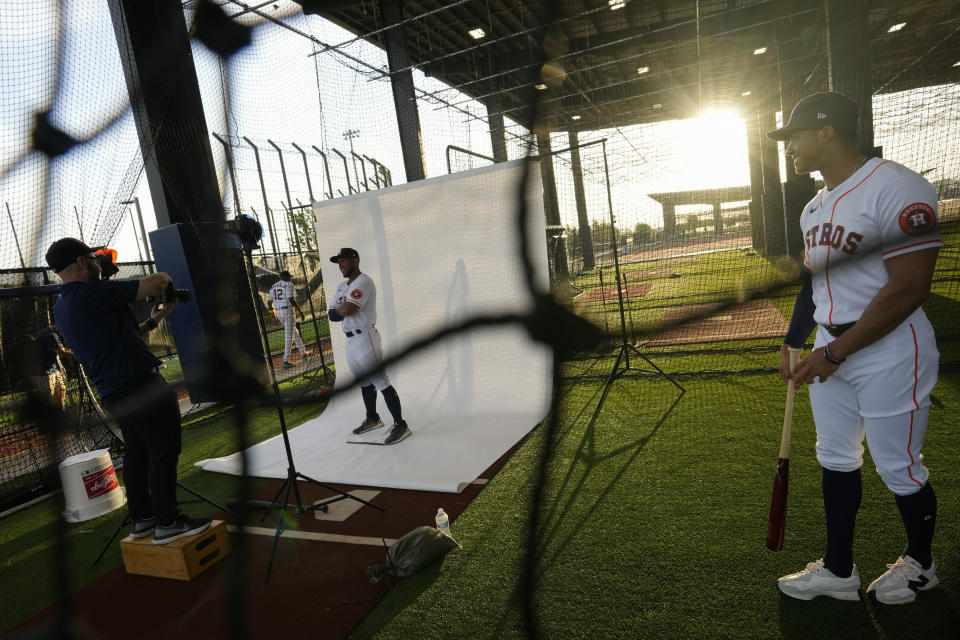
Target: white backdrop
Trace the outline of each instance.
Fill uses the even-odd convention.
[[[520,239],[515,229],[522,160],[314,204],[325,289],[330,296],[342,278],[336,265],[327,260],[343,246],[359,250],[361,271],[371,276],[377,287],[377,325],[387,357],[413,342],[472,316],[528,311],[534,303],[524,284],[519,257]],[[478,330],[448,338],[388,368],[388,374],[399,395],[412,436],[392,447],[346,443],[350,440],[383,440],[388,427],[357,438],[350,433],[365,416],[359,387],[334,398],[321,416],[289,431],[297,471],[320,481],[406,489],[459,492],[546,416],[550,401],[552,356],[550,350],[528,338],[522,326],[508,325]],[[538,169],[532,170],[528,179],[529,234],[538,284],[544,292],[548,287],[545,222]],[[288,465],[280,436],[248,449],[248,473],[261,477],[285,478]],[[345,337],[339,324],[330,323],[338,389],[353,381],[344,356]],[[239,474],[239,454],[196,463],[206,470]],[[387,426],[393,421],[379,392],[377,409]]]

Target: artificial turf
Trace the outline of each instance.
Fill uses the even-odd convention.
[[[546,478],[534,473],[548,430],[542,426],[532,433],[502,470],[451,527],[462,547],[428,572],[399,582],[353,634],[353,638],[525,638],[524,606],[532,600],[535,626],[541,638],[955,638],[960,616],[960,483],[954,470],[960,447],[960,434],[953,428],[960,406],[960,376],[944,375],[935,391],[944,406],[934,409],[924,451],[940,506],[934,552],[942,585],[921,595],[915,604],[891,608],[868,600],[851,604],[822,597],[807,603],[781,596],[774,583],[777,576],[795,571],[824,553],[824,531],[820,492],[820,469],[814,457],[815,435],[806,394],[799,393],[795,412],[785,550],[775,554],[764,547],[767,516],[783,416],[783,386],[774,374],[688,381],[686,393],[670,414],[663,416],[676,393],[662,380],[621,378],[614,383],[595,421],[590,422],[604,381],[580,382],[564,395]],[[894,501],[866,457],[863,498],[856,539],[856,562],[866,584],[893,562],[906,543]],[[532,487],[543,486],[535,543],[537,558],[534,591],[523,589]]]
[[[123,517],[123,509],[80,524],[66,525],[60,515],[63,499],[58,493],[49,499],[5,517],[0,523],[0,621],[0,633],[50,606],[57,598],[57,589],[67,585],[73,590],[115,569],[121,562],[119,545],[112,544],[103,558],[95,567],[91,566],[104,543]],[[185,417],[178,474],[180,482],[221,505],[240,494],[239,479],[231,476],[224,483],[224,476],[203,472],[192,465],[198,460],[232,454],[237,450],[237,421],[236,410],[206,409],[205,415]],[[277,410],[271,406],[250,409],[246,439],[252,444],[275,436],[278,432]],[[286,420],[291,425],[298,425],[320,414],[325,407],[324,403],[303,405],[285,409]],[[68,555],[62,559],[56,556],[58,535],[66,535]],[[283,392],[295,396],[304,383],[295,379],[283,385]],[[188,505],[182,508],[187,513],[210,513],[213,509],[209,505]],[[251,479],[251,485],[262,483],[260,479]]]
[[[535,631],[540,638],[954,638],[960,622],[960,482],[953,468],[960,454],[960,376],[955,367],[942,370],[924,450],[940,506],[934,552],[942,585],[922,594],[915,604],[898,607],[824,599],[804,603],[781,596],[775,587],[775,577],[798,570],[824,552],[819,466],[814,457],[815,436],[806,393],[798,394],[793,433],[785,550],[775,554],[764,549],[767,515],[783,417],[784,387],[776,374],[776,340],[747,340],[645,350],[662,369],[675,374],[687,391],[671,409],[679,393],[670,382],[649,372],[617,378],[597,408],[614,355],[571,361],[563,366],[555,430],[548,421],[532,431],[475,501],[452,524],[452,534],[464,546],[419,575],[399,581],[353,633],[355,638],[514,638]],[[85,584],[120,562],[115,546],[97,570],[85,568],[116,522],[116,513],[69,529],[71,558],[59,564],[52,551],[60,522],[58,501],[52,500],[6,518],[0,528],[0,631],[48,606],[55,599],[54,584]],[[855,558],[866,585],[893,561],[905,543],[894,500],[875,473],[867,452]],[[677,285],[701,279],[711,260],[720,260],[730,272],[749,274],[726,289],[753,289],[776,272],[758,256],[727,252],[678,265],[679,278],[657,275],[651,295],[633,303],[634,320],[642,332],[656,326],[666,304],[697,303],[702,292]],[[234,495],[230,483],[206,479],[191,466],[193,461],[234,452],[233,415],[229,413],[199,421],[185,430],[181,480],[218,501]],[[940,261],[931,316],[955,328],[955,251]],[[256,410],[251,442],[276,434],[275,415],[271,409]],[[774,305],[788,317],[796,284],[769,290]],[[955,362],[960,343],[954,338],[940,342],[945,361]],[[290,417],[290,424],[300,423],[320,411],[317,406]],[[617,326],[615,308],[593,305]],[[526,571],[528,547],[536,550],[533,574]],[[585,289],[600,283],[592,274],[577,281]],[[59,582],[55,569],[70,567],[69,582]],[[539,475],[539,460],[548,451],[545,475]],[[537,488],[539,520],[531,520]]]

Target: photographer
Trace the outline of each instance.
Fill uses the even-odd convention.
[[[97,387],[103,404],[119,425],[125,445],[123,472],[130,515],[133,522],[131,537],[144,538],[153,533],[153,544],[164,544],[204,531],[210,524],[210,518],[191,518],[177,511],[177,466],[182,443],[179,405],[175,392],[157,372],[160,362],[141,337],[152,330],[177,305],[175,296],[153,308],[150,318],[138,325],[128,304],[172,291],[172,281],[166,273],[156,273],[137,280],[101,280],[101,263],[91,247],[73,238],[64,238],[52,243],[46,254],[46,261],[63,282],[54,311],[56,324],[64,338]]]

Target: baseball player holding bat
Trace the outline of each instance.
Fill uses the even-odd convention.
[[[297,328],[295,313],[303,320],[304,315],[296,300],[296,291],[294,285],[290,282],[291,274],[285,270],[280,272],[279,279],[270,289],[267,301],[270,312],[284,328],[284,351],[282,368],[289,368],[295,366],[290,362],[291,348],[291,340],[295,343],[304,359],[311,356],[313,350],[307,350]]]
[[[777,586],[786,595],[806,601],[822,594],[842,600],[858,600],[861,580],[853,560],[855,518],[861,501],[861,470],[864,436],[881,479],[893,493],[906,533],[907,547],[867,589],[880,603],[897,604],[915,601],[917,594],[938,584],[931,548],[938,506],[921,451],[930,409],[930,393],[936,381],[939,356],[932,327],[920,305],[928,297],[941,240],[937,222],[937,194],[922,176],[893,161],[863,156],[854,144],[859,115],[856,103],[837,92],[811,94],[796,105],[786,126],[766,134],[783,142],[798,174],[819,170],[826,186],[804,208],[800,221],[805,241],[804,263],[811,275],[798,296],[780,360],[781,378],[808,385],[817,434],[816,454],[821,465],[827,539],[825,555],[797,573],[781,577]],[[814,350],[790,372],[788,347],[800,347],[818,324]]]
[[[376,288],[371,278],[359,270],[359,253],[354,248],[341,248],[338,254],[330,258],[330,262],[337,264],[345,280],[339,284],[333,297],[333,304],[328,310],[328,318],[334,322],[341,322],[346,338],[346,358],[351,371],[359,382],[366,411],[366,418],[352,433],[359,435],[385,426],[376,410],[378,388],[394,420],[393,426],[382,444],[389,445],[398,443],[413,434],[402,417],[399,397],[381,364],[382,356],[381,339],[376,327]]]

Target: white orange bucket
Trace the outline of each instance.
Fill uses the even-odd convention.
[[[125,494],[119,483],[107,448],[68,457],[58,464],[58,468],[66,504],[63,514],[65,520],[72,523],[86,521],[113,511],[126,503]]]

